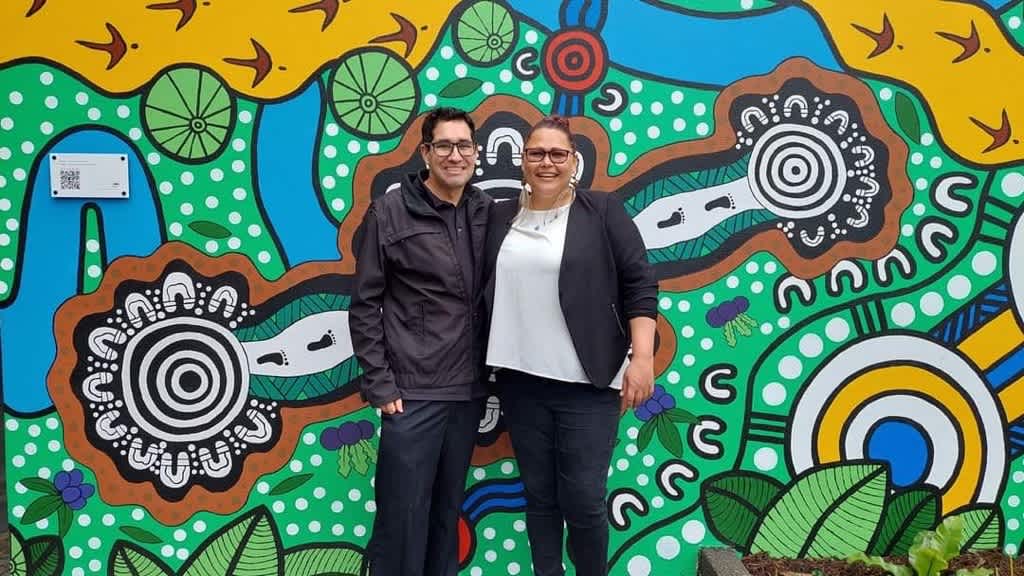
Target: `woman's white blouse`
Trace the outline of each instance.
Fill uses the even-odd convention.
[[[501,246],[496,262],[494,298],[486,363],[490,366],[512,369],[537,376],[568,382],[589,382],[575,349],[560,306],[559,295],[559,276],[567,229],[569,205],[557,209],[544,211],[526,210],[513,222]],[[611,386],[621,388],[622,368]]]

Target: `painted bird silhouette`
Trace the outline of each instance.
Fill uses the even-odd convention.
[[[255,75],[252,85],[253,89],[264,80],[271,70],[273,63],[270,53],[258,42],[254,39],[250,38],[253,47],[256,55],[252,58],[224,58],[223,61],[230,64],[251,68],[255,71]]]
[[[109,61],[106,70],[109,70],[118,64],[127,52],[127,45],[123,37],[116,27],[108,22],[105,26],[111,36],[111,41],[103,43],[81,40],[75,42],[90,49],[107,52],[109,56]]]
[[[370,43],[402,42],[405,46],[404,57],[408,58],[414,47],[418,36],[418,32],[414,24],[399,14],[391,13],[392,18],[399,24],[399,31],[390,34],[378,36],[370,40]]]
[[[191,20],[197,8],[196,0],[178,0],[174,1],[147,5],[147,9],[156,10],[178,10],[181,14],[175,30],[179,30]]]
[[[981,41],[977,30],[974,21],[971,21],[971,29],[968,36],[959,36],[952,33],[939,31],[935,33],[941,37],[956,43],[962,48],[962,53],[952,60],[952,63],[959,63],[975,55],[981,47]]]
[[[46,4],[47,0],[33,0],[33,1],[25,16],[26,18],[30,17],[40,10]]]
[[[320,1],[290,9],[289,13],[300,13],[321,10],[324,14],[324,20],[320,31],[324,31],[334,20],[337,14],[339,7],[339,0],[318,0]]]
[[[1006,110],[1002,109],[1000,128],[993,128],[973,117],[969,117],[970,120],[993,139],[993,143],[983,150],[983,154],[999,148],[1003,146],[1009,142],[1011,135],[1011,127]]]
[[[867,57],[869,59],[873,58],[889,50],[893,45],[895,40],[895,36],[893,28],[888,18],[887,14],[883,14],[882,28],[879,32],[875,32],[863,26],[854,23],[850,24],[856,29],[876,42],[876,46],[873,50]]]

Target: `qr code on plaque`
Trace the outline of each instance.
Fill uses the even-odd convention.
[[[81,175],[80,170],[62,170],[60,172],[60,188],[64,190],[81,190]]]

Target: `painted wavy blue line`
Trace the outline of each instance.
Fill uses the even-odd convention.
[[[841,68],[817,21],[803,7],[791,6],[769,12],[726,18],[677,13],[642,2],[619,2],[610,2],[601,35],[612,62],[635,70],[673,80],[723,86],[752,75],[766,74],[788,58],[800,56],[810,59],[823,68],[837,70]],[[507,0],[511,7],[552,31],[560,28],[559,3],[551,0]]]
[[[483,504],[468,515],[469,521],[474,521],[494,510],[509,511],[517,511],[525,509],[526,501],[523,496],[518,498],[498,498],[485,501]]]
[[[19,412],[34,412],[49,408],[52,404],[45,382],[47,373],[55,357],[55,345],[53,335],[53,313],[65,300],[78,294],[81,210],[85,202],[94,202],[101,209],[106,251],[108,262],[125,255],[146,256],[161,245],[162,233],[153,193],[140,159],[128,144],[112,134],[96,130],[86,130],[67,135],[43,153],[122,153],[129,158],[130,197],[126,199],[81,200],[51,198],[48,164],[44,160],[33,183],[27,224],[23,227],[24,245],[18,292],[12,304],[1,311],[0,340],[2,350],[3,400],[9,408]]]
[[[310,175],[313,169],[322,103],[319,85],[314,83],[303,92],[284,102],[267,105],[262,112],[256,135],[258,180],[263,206],[291,266],[308,261],[339,259],[337,247],[337,227],[324,213]]]
[[[480,501],[494,495],[521,495],[525,491],[521,481],[514,481],[490,483],[483,485],[477,485],[467,494],[462,507],[463,511],[469,511]]]

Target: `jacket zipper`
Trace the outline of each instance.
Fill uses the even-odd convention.
[[[618,328],[621,334],[624,336],[626,335],[626,332],[616,308],[616,306],[613,302],[610,306]]]

